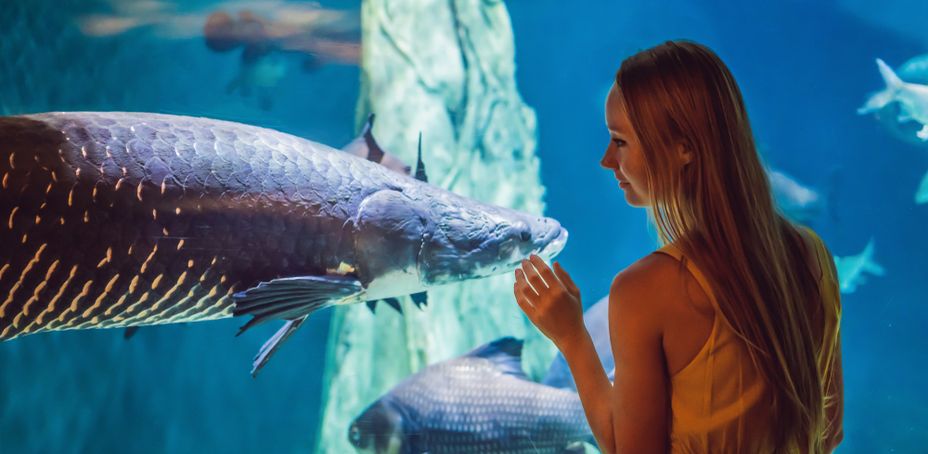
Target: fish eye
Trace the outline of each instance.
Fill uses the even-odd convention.
[[[357,426],[350,426],[349,435],[349,440],[355,445],[359,445],[361,440],[361,436],[360,431]]]

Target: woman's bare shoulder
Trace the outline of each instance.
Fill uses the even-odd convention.
[[[675,258],[663,253],[654,252],[639,259],[617,274],[613,281],[610,297],[615,297],[615,301],[621,300],[623,305],[638,304],[648,307],[651,312],[662,306],[660,302],[668,302],[677,300],[685,295],[685,273],[681,272],[681,263]]]
[[[666,279],[679,278],[680,262],[672,256],[656,251],[637,260],[623,270],[616,276],[616,280],[631,281],[639,283],[643,285],[654,284],[668,281]]]

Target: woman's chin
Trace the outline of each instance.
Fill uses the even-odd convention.
[[[625,197],[627,204],[633,207],[642,208],[649,206],[648,202],[643,200],[635,193],[630,191],[626,191]]]

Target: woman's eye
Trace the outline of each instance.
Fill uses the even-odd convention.
[[[626,141],[625,141],[621,139],[615,138],[612,140],[615,145],[619,147],[625,146],[627,144]]]

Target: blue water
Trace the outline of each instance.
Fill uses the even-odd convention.
[[[895,1],[878,8],[856,0],[719,3],[710,1],[586,1],[581,5],[551,0],[507,1],[516,40],[517,78],[521,95],[538,114],[543,183],[547,188],[547,214],[562,221],[572,236],[560,259],[591,303],[607,291],[614,274],[654,248],[653,235],[641,210],[628,207],[611,174],[597,166],[608,137],[603,124],[603,97],[621,60],[637,50],[674,38],[689,38],[708,44],[729,64],[744,93],[757,140],[766,161],[812,187],[830,188],[835,216],[822,215],[813,225],[836,255],[857,254],[871,236],[876,240],[877,259],[888,272],[844,296],[843,353],[845,380],[845,439],[841,453],[923,452],[928,442],[928,406],[920,380],[928,364],[925,303],[928,292],[928,205],[915,205],[913,195],[928,166],[928,146],[899,141],[873,118],[855,114],[868,93],[882,86],[873,58],[881,57],[893,66],[928,51],[928,6],[919,0]],[[0,343],[0,452],[311,452],[319,420],[322,366],[330,313],[315,314],[256,381],[247,374],[248,360],[273,329],[265,326],[234,339],[239,320],[146,328],[126,342],[120,330],[50,333]],[[84,36],[76,26],[75,17],[113,10],[107,1],[2,0],[0,16],[0,115],[59,110],[131,110],[207,116],[270,127],[338,147],[352,139],[360,71],[353,65],[328,65],[310,73],[292,69],[272,88],[273,106],[265,111],[255,97],[246,98],[223,89],[239,67],[236,55],[208,52],[200,37],[164,37],[148,26],[106,38]],[[214,2],[184,2],[183,12],[210,7]],[[323,2],[326,7],[357,8],[357,1]]]

